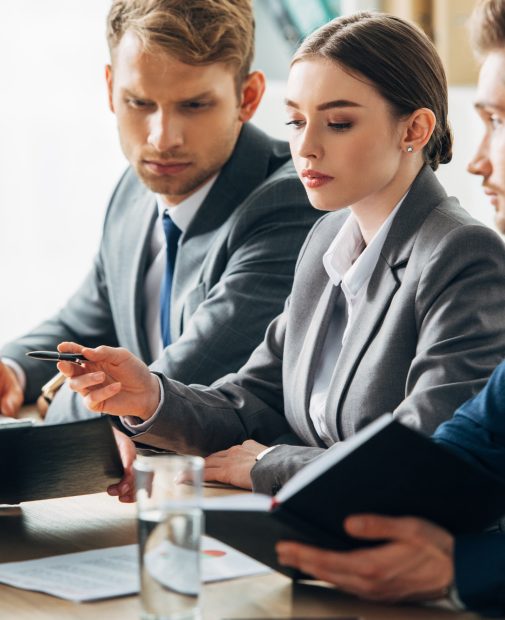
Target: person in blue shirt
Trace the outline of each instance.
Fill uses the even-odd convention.
[[[501,524],[502,530],[455,538],[435,524],[413,517],[386,517],[378,515],[355,515],[346,520],[345,527],[349,534],[358,538],[387,540],[383,545],[349,552],[336,552],[287,541],[277,544],[279,562],[334,584],[340,589],[368,599],[381,601],[424,600],[450,595],[456,606],[495,616],[505,615],[505,519]],[[470,173],[482,176],[484,190],[496,210],[496,227],[505,234],[505,2],[501,0],[479,0],[471,17],[473,46],[481,63],[475,108],[484,123],[484,136],[476,154],[468,167]],[[453,417],[438,428],[433,437],[435,441],[505,478],[505,361],[498,366],[481,392],[458,408]]]
[[[389,540],[381,546],[348,552],[334,552],[292,542],[278,543],[277,550],[280,563],[295,567],[315,577],[332,583],[340,589],[371,600],[394,602],[405,600],[424,600],[441,598],[449,593],[457,605],[492,615],[502,616],[505,612],[505,532],[497,530],[471,536],[453,537],[438,525],[413,517],[394,518],[375,515],[357,515],[347,519],[345,526],[348,533],[358,538]],[[434,439],[462,456],[505,478],[505,360],[497,367],[483,390],[476,396],[462,405],[450,420],[441,425],[434,434]]]

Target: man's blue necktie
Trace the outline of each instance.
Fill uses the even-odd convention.
[[[170,316],[171,296],[173,276],[179,239],[181,231],[174,223],[166,211],[163,215],[163,226],[166,239],[166,269],[162,281],[160,299],[160,310],[161,332],[164,347],[168,346],[171,342],[170,333]]]

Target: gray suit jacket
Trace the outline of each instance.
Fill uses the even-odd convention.
[[[280,312],[291,288],[296,259],[307,233],[320,214],[311,207],[292,165],[287,144],[270,138],[252,125],[245,125],[232,155],[180,241],[174,275],[171,310],[171,333],[172,343],[153,364],[153,368],[184,383],[198,382],[208,384],[227,373],[237,370],[261,341],[268,323]],[[23,354],[32,349],[52,349],[63,340],[72,340],[91,346],[106,344],[125,347],[149,364],[153,362],[143,326],[143,288],[152,231],[157,215],[155,197],[129,169],[118,184],[108,208],[100,248],[92,269],[82,285],[59,313],[20,339],[3,347],[0,354],[15,359],[27,373],[26,401],[33,401],[38,395],[42,384],[54,374],[54,366],[30,360]],[[61,389],[47,414],[50,421],[86,416],[81,401],[67,389]]]
[[[365,304],[361,307],[335,366],[326,408],[326,419],[333,443],[343,440],[385,412],[390,411],[428,435],[464,401],[479,391],[505,352],[505,248],[498,235],[469,216],[454,198],[448,198],[430,168],[423,168],[396,215],[367,288]],[[299,256],[292,292],[283,313],[269,325],[264,340],[241,370],[208,387],[186,386],[161,376],[164,388],[164,404],[148,430],[137,436],[137,440],[154,446],[185,452],[208,454],[252,438],[267,445],[279,443],[279,437],[289,432],[288,441],[303,446],[281,445],[262,459],[252,470],[255,489],[271,494],[300,467],[327,446],[318,438],[308,413],[316,361],[325,337],[328,319],[340,290],[332,285],[322,265],[322,257],[349,214],[345,211],[329,214],[316,223]]]

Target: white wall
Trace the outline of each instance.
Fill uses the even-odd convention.
[[[5,4],[0,22],[0,73],[2,80],[0,103],[0,259],[2,284],[0,302],[0,342],[15,337],[61,306],[86,273],[98,243],[104,210],[109,196],[125,162],[117,144],[114,118],[107,108],[103,68],[107,60],[104,26],[108,2],[104,0],[22,0]],[[464,89],[451,92],[451,113],[456,135],[455,159],[440,175],[450,192],[458,195],[465,206],[477,217],[490,224],[493,216],[479,189],[479,183],[464,172],[465,164],[476,143],[479,130],[478,121],[471,108],[472,90]],[[258,124],[276,136],[286,137],[282,105],[283,83],[271,83],[256,118]]]
[[[0,343],[17,335],[59,307],[84,275],[98,242],[104,206],[116,180],[125,163],[117,145],[114,118],[107,108],[103,69],[108,56],[103,31],[108,2],[102,0],[25,0],[4,5],[0,22],[0,51],[2,84],[0,102],[0,262],[2,288],[0,304]]]

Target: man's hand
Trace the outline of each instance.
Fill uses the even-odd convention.
[[[226,450],[214,453],[205,458],[204,480],[221,482],[245,489],[252,489],[251,471],[256,461],[256,456],[267,447],[252,440],[246,440],[243,444],[234,446]]]
[[[10,367],[0,362],[0,413],[10,417],[15,417],[19,411],[24,401],[24,397],[22,389],[16,374]]]
[[[347,518],[344,525],[347,533],[357,538],[389,541],[377,547],[346,552],[335,552],[292,542],[279,542],[276,547],[279,563],[296,568],[319,579],[330,582],[342,590],[370,600],[394,602],[405,600],[423,600],[439,598],[445,595],[454,578],[453,555],[454,540],[452,536],[440,527],[421,519],[408,517],[392,518],[373,515],[359,515]]]
[[[124,469],[124,475],[122,479],[119,483],[108,486],[107,493],[112,496],[117,496],[120,502],[130,503],[135,501],[135,493],[134,476],[132,466],[136,456],[136,450],[134,442],[128,437],[117,429],[113,428],[115,438]]]
[[[69,387],[80,394],[89,410],[100,413],[105,412],[112,415],[123,416],[131,415],[146,420],[157,410],[160,399],[160,391],[158,379],[151,373],[145,364],[126,349],[101,346],[95,349],[84,347],[75,343],[63,342],[58,347],[59,352],[80,353],[88,360],[81,365],[70,362],[58,362],[58,368],[68,379]]]

